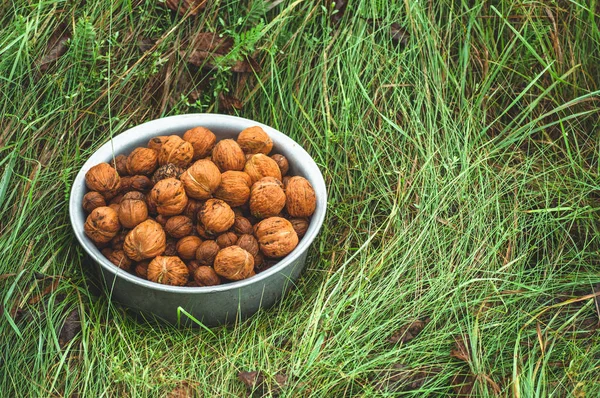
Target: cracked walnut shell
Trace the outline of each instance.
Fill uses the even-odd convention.
[[[102,206],[94,209],[88,216],[84,225],[84,232],[94,243],[102,244],[110,242],[114,236],[116,236],[121,227],[116,211],[110,207]]]
[[[281,182],[273,177],[264,177],[253,185],[251,190],[249,204],[251,214],[258,218],[266,218],[278,215],[282,210],[286,203],[286,195],[283,190]]]
[[[153,174],[152,177],[152,183],[155,184],[159,181],[168,178],[174,178],[179,179],[181,175],[185,170],[171,163],[169,163],[159,167]]]
[[[216,143],[216,137],[214,133],[208,129],[203,127],[195,127],[185,132],[182,139],[188,142],[192,145],[194,154],[193,155],[193,160],[196,160],[204,158],[210,155]]]
[[[221,176],[221,182],[214,194],[215,197],[224,201],[232,207],[237,207],[243,205],[248,201],[250,194],[251,179],[245,172],[237,171],[226,171]]]
[[[151,281],[162,284],[176,286],[183,286],[187,284],[189,276],[189,272],[187,267],[183,261],[177,256],[158,256],[149,263],[147,271],[147,278]]]
[[[137,226],[127,234],[123,245],[123,249],[128,257],[135,261],[139,261],[157,256],[163,253],[166,247],[166,235],[160,224],[153,220],[149,219],[137,225]]]
[[[156,184],[152,189],[149,196],[149,201],[156,206],[156,210],[160,215],[168,216],[177,215],[183,212],[188,202],[188,198],[185,192],[184,186],[182,182],[173,178],[167,178],[156,183]]]
[[[211,198],[214,191],[215,192],[221,183],[221,174],[219,169],[211,160],[202,159],[197,161],[182,174],[180,178],[184,186],[187,196],[194,199],[203,200]]]
[[[267,133],[259,126],[253,126],[243,130],[243,131],[238,134],[237,142],[245,153],[250,154],[262,153],[266,155],[269,154],[273,147],[273,142]]]
[[[164,165],[168,163],[172,163],[176,166],[186,168],[192,160],[194,152],[192,145],[189,142],[185,141],[180,137],[176,135],[170,135],[163,143],[160,149],[158,157],[158,161],[160,165]]]
[[[218,234],[226,231],[233,225],[235,218],[235,214],[229,205],[224,201],[217,199],[208,199],[199,214],[199,220],[202,224],[207,232],[211,234]]]
[[[310,217],[314,212],[316,208],[316,195],[312,186],[308,180],[299,176],[295,176],[289,180],[285,191],[287,199],[286,204],[286,210],[291,217]]]
[[[219,251],[214,262],[214,269],[217,274],[229,280],[241,280],[253,275],[254,261],[253,256],[245,250],[238,246],[230,246]]]
[[[298,237],[291,223],[286,219],[279,217],[273,217],[263,220],[254,226],[255,229],[254,234],[258,241],[261,251],[266,257],[275,258],[280,258],[285,256],[294,250],[298,243]]]
[[[247,161],[244,167],[244,171],[249,175],[253,183],[254,183],[265,177],[273,177],[281,181],[282,177],[280,169],[277,163],[271,158],[263,154],[255,154]]]
[[[230,170],[240,171],[244,169],[245,161],[245,156],[243,151],[240,147],[237,142],[231,139],[225,139],[218,142],[214,147],[211,158],[212,160],[222,172]]]

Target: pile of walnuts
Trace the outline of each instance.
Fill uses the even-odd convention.
[[[224,139],[217,142],[215,134],[204,127],[193,128],[182,135],[161,136],[151,139],[146,147],[138,147],[129,154],[116,156],[111,163],[100,163],[86,172],[85,181],[90,191],[84,196],[83,207],[88,214],[84,227],[85,232],[107,259],[120,268],[157,283],[180,286],[209,286],[248,278],[266,269],[291,252],[305,234],[316,205],[315,193],[309,181],[299,176],[288,176],[289,161],[281,154],[269,155],[273,146],[272,140],[261,127],[255,126],[241,131],[236,140]]]

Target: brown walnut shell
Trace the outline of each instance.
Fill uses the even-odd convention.
[[[196,259],[201,265],[205,265],[212,266],[215,258],[220,249],[217,243],[213,240],[207,240],[202,242],[198,248],[196,252]]]
[[[194,278],[193,277],[193,276],[197,268],[201,266],[201,264],[196,260],[187,260],[189,261],[185,261],[185,263],[188,269],[190,277]]]
[[[103,196],[99,193],[94,191],[90,191],[84,195],[83,202],[83,207],[86,212],[89,213],[98,207],[102,207],[106,206],[106,202]]]
[[[124,196],[123,193],[112,198],[109,203],[112,204],[120,204]]]
[[[211,158],[212,160],[222,172],[228,171],[229,170],[240,171],[244,169],[245,159],[244,153],[236,141],[229,139],[225,139],[218,142],[214,147]]]
[[[233,224],[235,219],[234,213],[229,205],[224,201],[217,199],[208,199],[199,214],[199,220],[202,224],[208,233],[217,234],[227,231]]]
[[[165,256],[176,256],[177,254],[177,242],[179,241],[173,238],[167,238],[166,242],[166,246],[165,250],[163,254]]]
[[[214,193],[215,197],[224,201],[232,207],[240,206],[244,204],[248,201],[250,194],[251,179],[245,172],[237,171],[226,171],[221,176],[221,183],[218,188]]]
[[[176,286],[183,286],[187,284],[189,276],[189,272],[187,267],[183,261],[177,256],[158,256],[152,260],[148,266],[147,275],[148,280],[162,284]]]
[[[217,235],[217,234],[210,232],[207,231],[204,226],[200,221],[196,226],[196,231],[200,237],[204,238],[205,239],[212,240],[216,239]]]
[[[313,188],[309,181],[304,178],[299,176],[295,176],[290,179],[287,185],[285,193],[287,198],[286,205],[286,210],[291,217],[310,217],[314,212],[316,208],[316,196]]]
[[[248,234],[252,234],[253,232],[253,227],[250,221],[245,217],[241,215],[236,214],[233,226],[232,227],[233,232],[234,232],[239,235]]]
[[[199,212],[203,206],[203,202],[193,199],[189,198],[188,203],[182,214],[188,217],[193,220],[197,220],[197,217]]]
[[[110,242],[112,238],[116,235],[121,228],[117,213],[114,209],[104,206],[94,209],[88,216],[84,225],[84,232],[93,242],[102,244]]]
[[[253,275],[254,264],[254,260],[252,255],[238,246],[234,245],[220,250],[217,255],[214,262],[214,269],[217,274],[229,280],[241,280]]]
[[[189,217],[182,215],[178,215],[169,218],[166,222],[164,226],[166,233],[173,237],[178,239],[191,234],[194,229],[194,225],[192,221]]]
[[[164,165],[168,163],[172,163],[176,166],[184,168],[188,166],[192,160],[194,152],[191,144],[180,137],[176,135],[170,135],[166,141],[164,141],[160,149],[158,159],[160,165]]]
[[[116,170],[120,177],[123,177],[128,175],[127,164],[127,156],[122,154],[117,156],[111,161],[110,165]]]
[[[153,185],[151,181],[147,176],[141,175],[133,175],[135,176],[123,177],[121,180],[121,184],[120,193],[126,193],[132,191],[136,191],[145,192],[151,189]]]
[[[286,202],[286,195],[280,181],[272,177],[265,177],[257,182],[252,186],[249,203],[251,214],[258,218],[266,218],[278,215],[285,206]]]
[[[116,170],[107,163],[101,163],[89,169],[85,175],[86,186],[92,191],[96,191],[102,194],[104,197],[109,199],[115,196],[120,187],[120,178]]]
[[[114,250],[110,248],[104,248],[101,252],[108,260],[119,268],[129,272],[132,262],[125,254],[123,250]]]
[[[131,229],[147,219],[148,219],[148,209],[145,200],[145,195],[138,192],[133,191],[124,195],[124,196],[120,204],[118,213],[119,219],[123,227]]]
[[[120,206],[120,205],[115,203],[111,203],[108,207],[109,207],[118,214],[118,213]]]
[[[163,144],[169,137],[170,136],[159,136],[151,139],[149,141],[147,145],[148,148],[155,150],[159,152]]]
[[[217,237],[216,241],[219,246],[221,249],[227,247],[235,245],[237,241],[238,237],[235,233],[231,232],[225,232]]]
[[[195,282],[200,286],[213,286],[221,284],[221,280],[219,276],[212,267],[206,266],[199,266],[195,271],[193,275]]]
[[[123,248],[124,241],[128,232],[130,232],[127,230],[122,230],[116,234],[110,242],[111,248],[114,250],[122,250]]]
[[[147,274],[148,268],[150,261],[145,261],[139,262],[135,264],[135,274],[139,277],[145,279],[147,279]]]
[[[156,211],[160,214],[167,216],[177,215],[182,213],[188,202],[188,199],[182,182],[173,178],[169,178],[160,181],[153,187],[150,193],[149,200],[151,202],[156,206]]]
[[[291,178],[291,176],[284,176],[282,180],[283,185],[284,189],[286,188],[288,183]]]
[[[300,240],[306,233],[310,224],[309,220],[306,218],[291,218],[289,220],[298,236]]]
[[[254,154],[258,153],[269,154],[273,147],[273,142],[266,132],[260,126],[254,126],[245,129],[238,135],[237,142],[245,153],[250,154]]]
[[[150,175],[158,168],[158,153],[154,149],[139,147],[134,149],[127,158],[127,169],[130,175]]]
[[[189,130],[184,133],[183,139],[188,142],[192,145],[194,154],[193,156],[193,160],[196,160],[204,158],[210,155],[215,145],[216,141],[216,137],[214,133],[208,129],[203,127],[197,127]]]
[[[244,234],[237,239],[236,245],[242,248],[248,252],[255,258],[259,252],[259,246],[258,242],[254,236],[250,234]]]
[[[255,227],[254,234],[258,241],[261,251],[266,257],[275,258],[281,258],[292,252],[298,243],[298,237],[291,223],[286,219],[279,217],[273,217],[260,221]]]
[[[202,242],[202,241],[199,237],[190,235],[182,238],[177,242],[176,249],[179,257],[185,260],[191,260],[195,258],[197,250]]]
[[[159,167],[153,174],[151,179],[153,184],[156,184],[158,181],[169,178],[174,178],[179,179],[181,175],[186,170],[173,164],[169,163]]]
[[[149,219],[139,224],[127,234],[123,245],[123,249],[128,257],[135,261],[140,261],[160,255],[165,251],[166,245],[166,235],[160,224],[153,220]]]
[[[244,170],[250,177],[253,183],[254,183],[265,177],[273,177],[281,181],[282,178],[280,169],[276,162],[271,158],[263,154],[255,154],[247,161],[245,165]]]
[[[217,166],[209,160],[203,159],[197,161],[184,172],[180,177],[180,179],[184,185],[187,196],[195,199],[202,200],[209,199],[219,186],[221,182],[221,173]]]
[[[271,157],[277,164],[280,170],[282,177],[287,175],[287,174],[289,170],[289,163],[286,157],[280,154],[276,154],[271,156]]]

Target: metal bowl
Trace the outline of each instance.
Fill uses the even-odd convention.
[[[129,129],[106,143],[91,156],[78,173],[72,186],[69,207],[71,223],[76,237],[86,252],[98,267],[110,298],[142,314],[150,314],[171,323],[188,323],[194,318],[209,327],[229,323],[246,318],[260,309],[272,306],[298,277],[304,267],[309,248],[321,228],[326,212],[326,189],[323,177],[316,163],[301,146],[284,134],[270,127],[252,120],[232,116],[213,114],[187,114],[154,120]],[[260,125],[270,136],[274,143],[273,153],[281,153],[289,159],[290,175],[299,175],[308,179],[314,188],[317,199],[317,206],[305,236],[301,239],[295,250],[272,267],[248,279],[212,287],[180,287],[157,284],[137,277],[120,269],[106,259],[85,234],[83,228],[86,216],[82,206],[83,197],[87,190],[85,183],[85,173],[95,164],[111,161],[115,155],[130,153],[134,148],[146,145],[150,138],[162,135],[182,135],[187,130],[197,126],[203,126],[214,132],[218,139],[236,138],[239,132],[248,127]]]

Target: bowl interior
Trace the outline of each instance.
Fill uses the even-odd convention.
[[[136,284],[163,291],[210,292],[233,289],[262,280],[284,268],[306,250],[319,232],[325,216],[327,195],[323,177],[317,165],[312,158],[300,145],[284,134],[270,127],[252,120],[227,115],[205,114],[187,114],[154,120],[134,127],[114,137],[95,152],[82,167],[75,179],[71,192],[69,207],[72,227],[78,240],[88,254],[105,269]],[[306,233],[292,253],[282,259],[274,266],[248,279],[210,287],[183,287],[162,285],[142,279],[118,268],[104,257],[99,250],[86,236],[83,229],[86,215],[81,205],[83,197],[88,190],[85,185],[85,173],[92,167],[99,163],[111,161],[115,156],[122,154],[127,155],[137,147],[146,145],[151,138],[162,135],[183,135],[185,131],[197,126],[203,126],[214,132],[218,140],[229,138],[235,139],[242,129],[256,125],[261,126],[273,140],[274,145],[271,154],[279,153],[288,158],[290,165],[289,175],[298,175],[307,178],[314,188],[317,199],[317,205]]]

